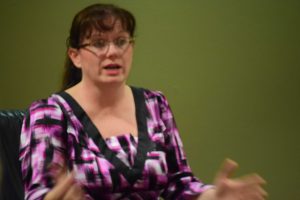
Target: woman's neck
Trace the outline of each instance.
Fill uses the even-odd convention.
[[[120,104],[125,97],[128,96],[128,91],[130,88],[125,83],[121,84],[107,84],[95,87],[93,87],[80,83],[78,84],[72,88],[68,89],[67,92],[71,94],[76,100],[82,106],[89,110],[93,110],[94,109],[96,110],[108,108],[113,108]]]

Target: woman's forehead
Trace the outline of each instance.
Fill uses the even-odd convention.
[[[120,20],[117,20],[116,22],[111,25],[110,29],[106,29],[106,30],[101,29],[101,27],[92,27],[90,31],[87,31],[86,38],[97,36],[101,37],[102,36],[112,35],[117,34],[129,34],[128,30],[124,29],[124,25],[123,27]]]

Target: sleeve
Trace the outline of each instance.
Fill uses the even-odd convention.
[[[43,199],[46,194],[53,186],[52,178],[57,169],[63,166],[65,162],[66,148],[65,136],[64,131],[63,114],[59,106],[50,103],[46,101],[39,101],[32,104],[28,112],[24,117],[21,133],[20,144],[20,153],[19,158],[21,162],[21,170],[23,179],[25,196],[25,200],[36,200]]]
[[[164,132],[165,136],[165,140],[167,159],[167,164],[169,172],[168,177],[168,186],[161,195],[166,199],[190,199],[194,198],[200,194],[205,190],[212,187],[211,185],[207,185],[201,182],[198,178],[194,176],[189,165],[183,148],[183,144],[178,131],[174,117],[168,102],[165,96],[161,94],[161,96],[158,101],[161,118],[166,128]]]

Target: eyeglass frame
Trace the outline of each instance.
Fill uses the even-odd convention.
[[[129,46],[130,44],[134,43],[135,39],[134,37],[119,37],[113,40],[111,40],[99,39],[105,41],[105,46],[103,48],[103,52],[101,54],[97,54],[96,52],[91,49],[87,48],[86,47],[90,46],[96,48],[96,49],[100,47],[94,47],[96,46],[92,44],[98,40],[92,40],[91,42],[85,43],[82,44],[77,47],[77,49],[84,49],[98,57],[105,54],[108,50],[110,46],[110,44],[112,44],[119,50],[125,51]],[[121,47],[117,45],[116,46],[117,41],[121,39],[126,39],[128,43],[125,47],[124,49]]]

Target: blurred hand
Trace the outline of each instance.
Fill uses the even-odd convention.
[[[68,174],[66,168],[60,168],[62,169],[58,169],[56,174],[54,175],[55,185],[52,190],[50,190],[47,194],[44,199],[47,200],[84,200],[84,192],[81,187],[77,184],[74,178],[74,174],[72,172]]]
[[[261,187],[266,183],[264,179],[262,179],[259,175],[255,174],[245,176],[235,179],[231,179],[230,177],[237,168],[238,164],[232,160],[226,159],[224,162],[215,179],[215,184],[216,188],[215,195],[215,200],[264,200],[267,195],[266,191]]]

